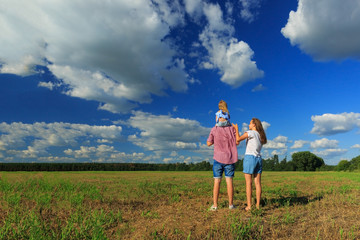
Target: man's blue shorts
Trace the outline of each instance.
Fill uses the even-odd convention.
[[[226,164],[220,163],[215,160],[214,159],[213,168],[213,172],[214,178],[222,178],[223,172],[225,172],[225,177],[228,178],[233,178],[234,176],[235,168],[235,164]]]
[[[255,157],[257,156],[251,155],[245,155],[243,163],[243,172],[247,174],[253,174],[262,173],[262,160],[261,156]]]

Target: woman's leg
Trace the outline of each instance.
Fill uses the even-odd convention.
[[[247,174],[245,173],[246,188],[247,203],[247,207],[244,209],[249,210],[251,209],[252,187],[252,176],[251,174]]]
[[[219,188],[220,189],[221,178],[214,178],[214,182],[213,197],[213,206],[216,207],[218,206]]]
[[[256,190],[256,206],[258,210],[260,207],[260,203],[262,191],[261,182],[261,173],[257,173],[259,174],[254,174],[254,179]]]

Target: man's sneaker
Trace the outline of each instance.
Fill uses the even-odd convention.
[[[212,205],[209,210],[212,211],[216,211],[217,209],[218,208]]]
[[[229,208],[231,210],[237,208],[233,205],[230,205]]]

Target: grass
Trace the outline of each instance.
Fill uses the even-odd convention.
[[[229,211],[225,181],[221,184],[219,204],[219,210],[215,212],[207,211],[212,203],[212,193],[213,181],[211,172],[0,172],[0,239],[360,239],[360,180],[359,173],[340,172],[264,172],[262,178],[263,188],[262,209],[245,212],[245,183],[241,173],[237,173],[234,182],[235,190],[234,203],[239,208]]]

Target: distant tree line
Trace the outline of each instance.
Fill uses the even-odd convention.
[[[0,163],[0,171],[207,171],[212,169],[212,165],[208,161],[203,161],[199,163],[192,163],[188,164],[184,163],[159,164],[143,163]]]
[[[212,171],[212,166],[208,161],[203,161],[198,163],[174,163],[164,164],[142,163],[0,163],[0,171]],[[292,156],[292,160],[288,162],[286,158],[280,161],[278,155],[274,155],[272,158],[264,159],[263,162],[263,170],[266,171],[349,171],[360,170],[360,156],[355,157],[350,161],[344,160],[340,161],[338,165],[334,166],[324,164],[323,159],[308,151],[293,153]],[[234,165],[237,171],[243,171],[243,159],[241,159]]]
[[[356,157],[349,161],[345,160],[341,160],[338,164],[335,169],[338,171],[349,171],[360,170],[360,155]]]

